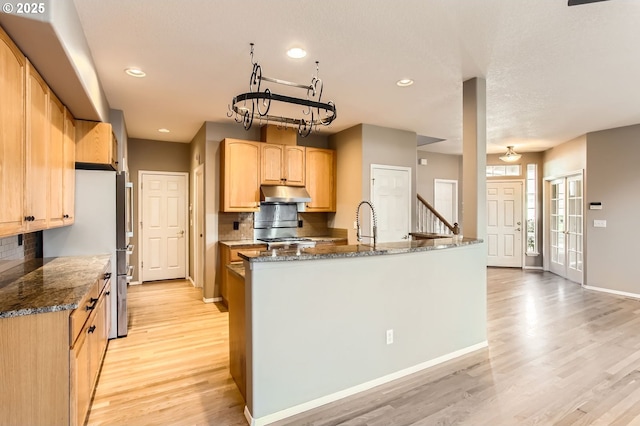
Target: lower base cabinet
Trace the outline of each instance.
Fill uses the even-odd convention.
[[[0,425],[66,425],[79,426],[85,423],[91,399],[108,341],[109,325],[107,321],[110,304],[110,280],[104,273],[95,283],[91,290],[75,310],[41,313],[0,319]],[[109,262],[105,267],[105,272],[111,270]]]

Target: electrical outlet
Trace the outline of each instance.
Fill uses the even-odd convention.
[[[389,345],[393,343],[394,339],[394,333],[393,329],[390,329],[386,331],[386,344]]]
[[[239,230],[239,223],[238,221],[234,221],[233,224],[233,230]]]
[[[353,229],[357,229],[357,221],[354,221],[353,224]]]

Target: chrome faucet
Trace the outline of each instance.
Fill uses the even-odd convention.
[[[372,238],[374,247],[375,248],[377,236],[377,218],[374,206],[371,202],[365,200],[360,202],[357,208],[356,213],[356,220],[357,240],[358,242],[362,241],[362,237]],[[360,207],[364,204],[369,205],[372,213],[373,221],[373,235],[371,236],[361,235],[361,230],[359,214]]]

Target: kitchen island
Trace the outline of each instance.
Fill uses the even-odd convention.
[[[418,371],[486,346],[486,248],[481,240],[465,239],[461,241],[445,240],[422,240],[375,245],[354,245],[239,253],[244,260],[244,287],[246,367],[246,401],[245,414],[250,424],[261,425],[276,421]]]

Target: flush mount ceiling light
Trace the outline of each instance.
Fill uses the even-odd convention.
[[[397,86],[402,87],[406,87],[410,86],[414,84],[414,81],[410,79],[401,79],[396,82]]]
[[[159,131],[157,132],[164,133],[170,133],[170,130],[165,128],[161,128],[157,130]]]
[[[287,56],[294,59],[300,59],[305,57],[307,53],[305,50],[299,47],[295,47],[290,49],[287,51]]]
[[[503,161],[508,162],[514,162],[520,159],[521,155],[516,153],[513,148],[515,147],[513,146],[508,146],[507,152],[502,156],[498,157]]]
[[[140,69],[138,68],[127,68],[126,70],[125,68],[125,73],[133,77],[141,78],[146,76],[146,73]]]
[[[233,117],[237,123],[243,123],[245,130],[249,130],[253,123],[254,118],[258,118],[261,123],[267,124],[271,122],[283,127],[295,126],[302,137],[307,136],[320,125],[329,126],[337,116],[336,107],[332,101],[322,103],[323,82],[318,77],[319,64],[316,60],[316,75],[312,77],[311,83],[306,85],[263,76],[261,66],[253,60],[254,44],[250,43],[251,48],[250,55],[253,68],[250,78],[249,92],[240,94],[234,97],[228,108],[227,117]],[[268,88],[262,88],[263,81],[305,90],[307,98],[300,98],[284,95],[275,94]],[[302,106],[302,110],[298,110],[297,106]],[[296,118],[297,113],[303,114]]]

